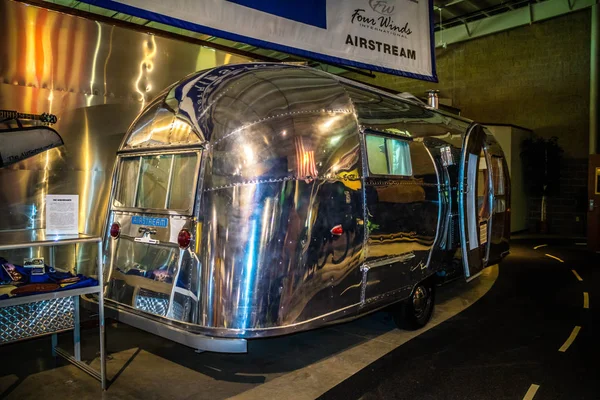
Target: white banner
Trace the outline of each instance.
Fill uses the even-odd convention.
[[[328,62],[437,82],[435,67],[432,0],[179,0],[83,0],[89,3],[139,17],[182,28],[236,41]]]

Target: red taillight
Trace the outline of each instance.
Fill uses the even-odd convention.
[[[337,225],[333,227],[330,232],[331,232],[332,235],[336,236],[340,236],[343,234],[343,230],[342,225]]]
[[[186,229],[183,229],[179,232],[178,237],[178,243],[180,248],[183,249],[187,248],[190,244],[191,240],[191,236],[190,232]]]
[[[116,222],[111,225],[110,232],[111,237],[116,238],[118,238],[120,234],[120,229],[121,229],[120,225]]]

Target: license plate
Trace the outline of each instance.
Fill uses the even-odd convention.
[[[159,218],[140,216],[133,216],[131,219],[131,223],[137,225],[143,225],[147,226],[160,227],[164,228],[168,226],[168,218]]]

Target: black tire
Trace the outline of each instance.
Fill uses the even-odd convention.
[[[432,278],[418,284],[412,292],[410,297],[395,306],[392,312],[395,324],[400,328],[406,330],[416,330],[422,328],[428,323],[432,316],[435,304],[435,287]]]

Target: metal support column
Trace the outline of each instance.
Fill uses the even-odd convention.
[[[99,326],[100,344],[100,366],[101,386],[103,390],[106,390],[106,360],[105,337],[105,326],[104,303],[104,278],[102,252],[103,244],[101,240],[98,244],[98,255],[97,259],[98,263],[98,281],[101,288],[98,298]]]
[[[56,357],[57,355],[56,349],[58,345],[58,335],[55,333],[51,335],[51,348],[53,357]]]
[[[74,353],[74,357],[76,361],[81,362],[81,346],[80,323],[80,300],[79,296],[73,296],[74,308],[74,324],[73,335]]]
[[[600,16],[599,9],[599,5],[595,4],[591,9],[590,65],[590,108],[589,131],[589,154],[598,154],[598,139],[599,133],[598,129],[599,111],[598,105],[599,83],[600,39],[599,22]]]

